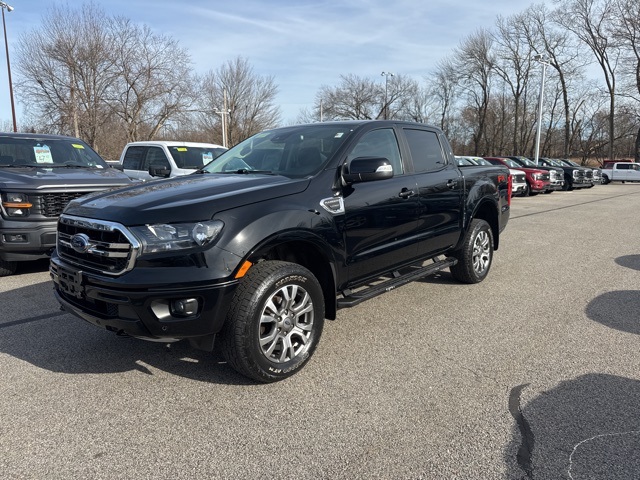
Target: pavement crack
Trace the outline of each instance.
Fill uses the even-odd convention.
[[[534,436],[529,424],[523,413],[520,399],[522,391],[531,384],[526,383],[512,388],[509,395],[508,407],[511,414],[515,420],[518,426],[522,440],[517,453],[517,463],[523,471],[527,479],[533,479],[532,455],[534,447]]]

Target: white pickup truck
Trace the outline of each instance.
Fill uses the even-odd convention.
[[[131,178],[146,181],[158,177],[172,177],[190,174],[208,163],[227,150],[224,146],[214,144],[174,141],[140,141],[127,144],[123,150],[120,160],[124,173]]]
[[[602,184],[607,184],[612,181],[631,182],[640,182],[640,163],[626,162],[616,162],[614,163],[610,163],[602,169]]]

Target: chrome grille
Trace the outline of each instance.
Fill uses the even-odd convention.
[[[71,216],[67,215],[61,215],[58,224],[57,251],[60,258],[85,270],[103,273],[109,275],[118,275],[132,269],[138,252],[140,248],[140,244],[133,235],[129,233],[126,227],[116,223]]]

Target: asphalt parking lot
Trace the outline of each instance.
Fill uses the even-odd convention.
[[[473,286],[456,284],[447,272],[405,286],[350,309],[341,310],[337,321],[327,323],[318,350],[309,364],[292,378],[275,384],[255,385],[234,373],[218,356],[195,351],[182,344],[164,345],[117,337],[60,311],[52,295],[46,261],[20,267],[17,275],[0,279],[0,479],[363,479],[640,479],[640,185],[612,184],[588,189],[513,199],[511,218],[487,281]]]

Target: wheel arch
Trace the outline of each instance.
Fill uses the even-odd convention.
[[[499,232],[500,232],[498,211],[496,205],[488,199],[486,199],[479,203],[467,222],[466,228],[470,228],[471,222],[474,219],[481,219],[486,221],[489,225],[492,231],[493,236],[494,250],[497,250],[499,245]]]
[[[301,265],[308,269],[316,278],[320,284],[323,291],[325,306],[325,318],[334,320],[337,314],[336,277],[334,262],[331,255],[319,239],[310,234],[304,235],[299,232],[293,236],[291,232],[286,236],[273,237],[262,242],[246,259],[252,263],[256,263],[267,260],[280,260]]]

